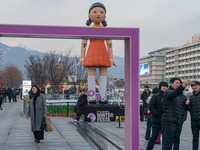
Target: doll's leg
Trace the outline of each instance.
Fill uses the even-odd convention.
[[[95,75],[96,67],[89,67],[87,68],[88,74],[88,100],[90,101],[91,100],[95,100],[96,99],[95,88],[96,83],[95,80]]]
[[[105,98],[107,87],[107,67],[99,67],[99,92],[102,98]]]

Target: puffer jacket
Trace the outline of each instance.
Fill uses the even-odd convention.
[[[178,86],[175,90],[171,85],[167,91],[166,90],[163,96],[162,103],[162,116],[161,121],[164,122],[166,121],[178,123],[181,121],[181,107],[179,102],[183,97],[182,98],[182,93],[184,89],[185,88],[182,85]]]
[[[196,95],[193,91],[193,95],[190,96],[189,99],[190,97],[190,102],[188,108],[188,109],[190,112],[191,117],[191,121],[195,121],[200,120],[200,93],[199,91]]]
[[[157,123],[161,123],[162,109],[161,101],[163,97],[164,91],[162,91],[160,90],[159,92],[153,95],[150,101],[149,106],[149,110],[151,111],[152,115],[152,122]]]
[[[183,122],[186,120],[187,116],[187,108],[185,103],[187,99],[187,97],[182,93],[179,97],[180,101],[179,99],[180,111],[180,121]]]

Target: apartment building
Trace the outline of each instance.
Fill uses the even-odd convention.
[[[178,77],[182,80],[184,81],[188,79],[193,80],[200,80],[200,33],[199,35],[192,36],[190,40],[189,39],[185,45],[172,49],[168,50],[166,53],[166,80],[168,80],[173,77]]]

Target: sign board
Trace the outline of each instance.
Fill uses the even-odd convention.
[[[23,84],[21,85],[23,85],[23,89],[22,96],[29,96],[29,93],[28,93],[31,89],[31,80],[23,80]]]

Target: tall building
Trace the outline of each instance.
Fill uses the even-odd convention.
[[[150,52],[148,56],[141,58],[140,59],[140,71],[139,69],[140,77],[140,88],[142,88],[146,85],[149,85],[150,87],[151,88],[158,87],[158,83],[162,81],[165,81],[165,67],[166,63],[165,60],[166,52],[174,48],[167,47],[154,51]]]
[[[172,49],[168,50],[166,53],[166,80],[168,81],[173,77],[178,77],[182,80],[184,81],[188,79],[193,80],[200,80],[200,33],[199,35],[192,36],[190,40],[189,39],[185,45]]]

